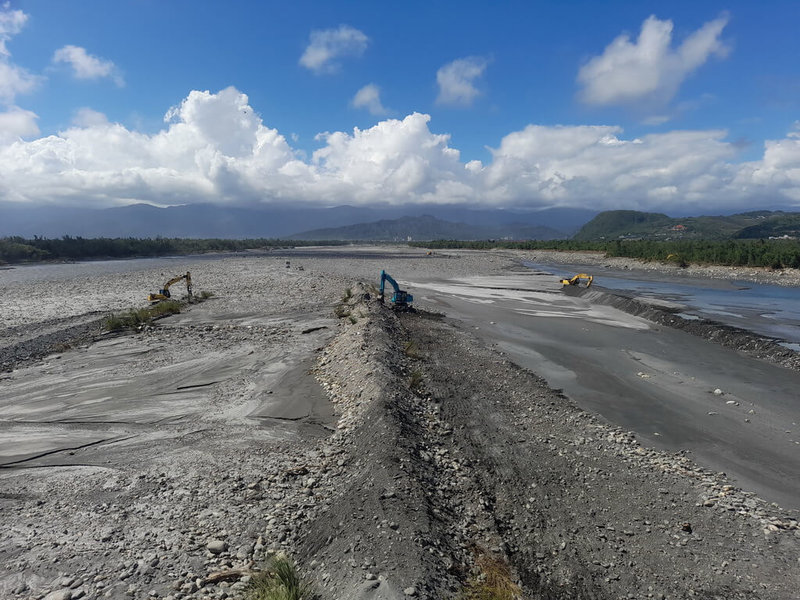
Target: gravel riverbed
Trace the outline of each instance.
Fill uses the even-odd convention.
[[[341,252],[324,249],[180,262],[179,272],[191,270],[196,287],[215,296],[151,327],[121,336],[102,334],[96,325],[104,313],[137,305],[171,273],[161,266],[79,281],[44,281],[3,287],[1,296],[0,373],[0,459],[0,507],[3,513],[0,583],[1,597],[70,600],[82,598],[244,598],[249,578],[273,552],[289,552],[323,598],[457,598],[467,584],[480,579],[488,559],[504,566],[524,598],[790,598],[796,590],[800,535],[796,516],[729,484],[723,475],[706,471],[686,457],[645,448],[630,434],[595,418],[453,322],[431,312],[395,314],[375,302],[376,276],[384,267],[399,280],[500,274],[520,263],[517,252],[455,252],[434,254],[401,248],[364,248]]]

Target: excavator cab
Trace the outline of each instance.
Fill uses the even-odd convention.
[[[406,310],[410,309],[410,305],[413,301],[413,296],[405,291],[400,289],[396,281],[388,274],[382,270],[381,272],[379,301],[384,304],[385,288],[385,283],[388,281],[394,290],[391,298],[391,302],[395,310]]]
[[[169,290],[172,285],[182,280],[186,280],[187,292],[189,300],[192,301],[192,284],[190,271],[186,273],[186,274],[172,278],[165,283],[163,288],[157,293],[148,295],[148,301],[154,304],[164,300],[167,300],[171,298],[171,294]]]

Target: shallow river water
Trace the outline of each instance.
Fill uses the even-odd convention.
[[[664,300],[685,306],[680,315],[686,318],[705,318],[781,340],[785,346],[800,351],[800,288],[761,284],[742,281],[707,280],[686,277],[680,278],[670,277],[668,281],[658,280],[655,274],[594,268],[591,273],[595,277],[593,285],[635,296]],[[573,266],[525,263],[536,271],[548,271],[559,277],[574,275],[581,267]]]

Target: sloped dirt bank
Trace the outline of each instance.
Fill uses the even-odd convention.
[[[477,557],[490,556],[509,565],[524,598],[790,598],[795,593],[800,539],[796,517],[729,485],[722,475],[706,472],[684,456],[664,454],[641,446],[631,434],[604,424],[546,386],[541,379],[507,361],[501,353],[481,346],[470,334],[437,316],[420,312],[395,315],[372,301],[358,300],[364,289],[354,294],[338,337],[322,352],[317,373],[342,415],[337,432],[328,440],[327,454],[338,456],[339,469],[334,492],[304,530],[299,555],[325,598],[457,598],[464,583],[480,575]]]
[[[72,347],[89,343],[102,333],[103,314],[99,313],[89,313],[81,316],[55,319],[34,324],[14,327],[0,331],[0,373],[10,371],[17,365],[27,361],[39,359],[50,354],[61,352]]]

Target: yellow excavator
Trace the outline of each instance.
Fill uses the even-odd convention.
[[[590,287],[594,276],[582,273],[580,273],[568,279],[561,279],[560,283],[565,286],[569,285],[572,286],[579,286],[582,282],[586,281],[585,287]]]
[[[189,300],[192,301],[192,284],[190,272],[187,272],[183,275],[177,276],[167,281],[162,289],[158,293],[150,294],[148,297],[148,301],[152,303],[157,303],[164,300],[170,299],[171,295],[169,289],[172,285],[182,280],[186,280],[187,291]]]

